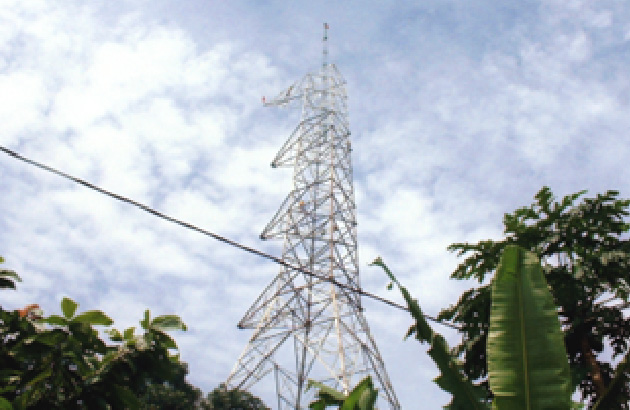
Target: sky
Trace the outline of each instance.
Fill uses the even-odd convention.
[[[558,197],[587,188],[591,196],[612,188],[630,198],[628,172],[630,114],[630,2],[626,0],[422,1],[392,2],[364,1],[146,1],[1,0],[0,5],[0,145],[213,232],[279,256],[282,242],[262,242],[257,238],[291,189],[291,171],[268,166],[299,120],[299,109],[265,108],[260,97],[272,96],[322,65],[322,23],[329,23],[329,56],[347,80],[354,169],[362,284],[365,290],[401,302],[399,294],[385,290],[387,280],[382,271],[367,264],[380,255],[430,315],[455,302],[462,291],[473,285],[448,279],[460,260],[445,249],[450,243],[502,238],[502,214],[531,203],[536,192],[546,184]],[[280,269],[276,265],[160,219],[2,154],[0,158],[0,253],[23,280],[16,292],[2,292],[1,306],[11,309],[38,302],[46,314],[58,313],[64,295],[78,301],[82,310],[101,309],[110,315],[119,329],[137,325],[145,308],[154,314],[179,314],[190,330],[175,335],[183,360],[190,364],[189,380],[207,393],[225,380],[252,333],[235,327],[249,306]],[[402,338],[411,322],[408,313],[365,299],[365,314],[403,408],[440,408],[450,400],[431,380],[439,373],[421,344]],[[270,383],[262,383],[251,390],[274,408],[275,394]],[[458,336],[438,326],[454,344]]]

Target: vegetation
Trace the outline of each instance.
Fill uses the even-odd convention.
[[[200,408],[206,410],[234,409],[253,410],[269,410],[262,400],[246,391],[236,389],[228,390],[224,384],[221,385],[208,394]]]
[[[346,410],[370,410],[374,409],[378,394],[378,390],[374,388],[370,375],[357,384],[353,390],[346,395],[321,383],[310,380],[307,390],[313,388],[318,388],[315,400],[309,405],[309,409],[316,410],[323,410],[330,406],[336,406],[341,409]]]
[[[418,303],[379,258],[373,264],[382,267],[403,294],[414,322],[407,334],[430,346],[428,353],[441,371],[435,382],[453,397],[446,409],[557,409],[582,408],[571,402],[571,394],[577,389],[591,410],[630,409],[630,322],[623,314],[630,306],[630,225],[624,220],[630,213],[630,200],[620,200],[615,190],[576,202],[585,192],[578,192],[557,201],[547,186],[536,194],[534,203],[504,216],[505,240],[452,244],[449,249],[467,257],[451,276],[456,279],[476,278],[481,286],[466,291],[456,304],[442,311],[438,317],[461,325],[462,342],[451,351],[443,337],[431,329]],[[266,409],[261,400],[247,393],[220,386],[203,399],[199,390],[185,382],[186,366],[175,353],[177,346],[167,332],[187,328],[174,314],[152,318],[147,309],[138,335],[132,327],[121,332],[111,328],[112,320],[100,310],[77,313],[78,305],[67,297],[61,301],[61,314],[44,317],[36,304],[17,311],[0,311],[0,409],[57,408],[195,408],[210,409],[227,408]],[[314,381],[309,385],[319,389],[311,410],[335,406],[343,409],[364,410],[373,408],[378,393],[368,377],[346,396]],[[0,288],[14,289],[19,276],[12,271],[0,270]],[[100,339],[99,327],[108,328],[109,344]],[[600,354],[608,346],[613,358]]]
[[[188,367],[186,363],[179,361],[174,361],[170,380],[155,378],[146,388],[139,398],[141,410],[159,410],[163,409],[176,410],[187,410],[201,407],[202,394],[201,390],[193,386],[187,382],[186,377],[188,373]]]
[[[565,346],[569,358],[571,377],[571,392],[578,388],[584,401],[593,404],[604,396],[613,401],[606,409],[628,409],[630,398],[630,373],[627,367],[628,344],[630,340],[630,321],[624,318],[623,310],[629,308],[628,296],[630,292],[630,241],[628,237],[630,226],[624,219],[629,215],[630,200],[618,199],[618,192],[612,191],[576,202],[585,191],[566,196],[557,202],[549,188],[544,187],[536,194],[534,203],[504,216],[505,239],[498,241],[488,240],[473,244],[459,243],[451,245],[448,249],[467,256],[451,276],[456,279],[475,278],[483,285],[465,292],[456,304],[441,312],[438,318],[461,324],[463,340],[455,349],[455,354],[462,357],[464,370],[467,376],[486,389],[489,398],[492,394],[488,385],[488,361],[485,353],[490,329],[491,283],[485,279],[497,270],[501,255],[508,246],[514,244],[533,252],[543,261],[543,269],[561,322]],[[601,354],[607,345],[613,358]],[[620,358],[621,362],[616,369],[613,363]]]
[[[112,321],[105,313],[95,310],[78,313],[78,304],[67,297],[61,301],[61,314],[45,317],[37,305],[30,305],[17,311],[0,310],[0,409],[109,409],[229,409],[258,410],[267,409],[259,399],[246,392],[235,390],[227,391],[222,387],[216,389],[204,399],[200,390],[184,380],[188,372],[186,363],[180,361],[175,342],[167,332],[186,329],[185,324],[176,315],[151,316],[147,309],[141,322],[139,334],[134,327],[120,331],[111,327]],[[15,289],[19,277],[14,271],[0,270],[0,288]],[[101,339],[101,334],[108,335],[108,343]]]
[[[494,396],[493,403],[497,408],[508,409],[556,409],[569,408],[571,403],[570,372],[559,321],[553,301],[536,255],[510,244],[504,251],[492,287],[492,298],[487,353],[489,376],[489,384]]]
[[[488,359],[489,384],[493,394],[492,408],[498,410],[568,409],[572,408],[569,369],[557,313],[537,256],[517,246],[511,245],[504,250],[495,276],[492,282],[492,302],[490,310],[490,325],[487,348],[485,354]],[[382,267],[390,278],[402,292],[415,322],[408,331],[407,336],[415,334],[419,341],[431,344],[430,355],[442,373],[435,381],[443,389],[452,394],[452,400],[445,408],[454,410],[465,409],[489,409],[490,405],[486,396],[482,391],[483,387],[474,385],[466,376],[456,357],[450,353],[443,338],[434,332],[424,317],[416,299],[412,298],[406,288],[400,284],[382,260],[378,259],[372,264]]]
[[[492,287],[489,340],[487,351],[490,385],[493,393],[492,408],[496,410],[570,409],[572,405],[569,367],[557,313],[536,255],[512,245],[505,248]],[[434,380],[440,387],[451,394],[453,400],[444,407],[451,410],[491,409],[483,387],[474,385],[467,377],[456,357],[452,355],[443,337],[434,331],[426,320],[418,303],[399,282],[379,257],[372,264],[382,267],[391,280],[401,291],[414,321],[407,333],[407,337],[414,335],[418,341],[431,345],[428,353],[442,373]],[[320,389],[317,401],[310,405],[311,409],[322,410],[330,405],[343,409],[373,410],[377,394],[369,378],[364,380],[347,396],[319,383],[310,382]],[[361,404],[358,398],[365,398]]]
[[[448,249],[459,251],[460,256],[472,252],[451,276],[457,279],[476,277],[483,286],[465,292],[457,303],[439,314],[442,320],[451,320],[462,325],[463,342],[453,350],[449,349],[445,339],[434,331],[424,317],[418,303],[379,258],[372,263],[383,268],[392,281],[401,291],[415,322],[406,334],[430,345],[428,353],[442,373],[434,381],[453,396],[446,409],[454,409],[580,409],[585,405],[571,402],[571,394],[577,387],[592,410],[629,409],[630,355],[628,351],[629,322],[622,313],[629,307],[630,261],[629,225],[625,221],[630,201],[617,199],[618,192],[609,191],[594,198],[586,198],[579,204],[573,205],[585,192],[570,195],[557,202],[546,186],[536,195],[534,204],[504,216],[506,238],[501,242],[485,241],[475,244],[454,244]],[[347,397],[319,386],[328,402],[343,409]],[[599,355],[607,342],[615,358],[622,357],[616,367]]]

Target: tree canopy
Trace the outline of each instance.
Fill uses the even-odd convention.
[[[481,285],[463,293],[458,302],[440,313],[439,319],[461,324],[462,341],[454,350],[455,354],[463,358],[463,368],[468,377],[487,389],[487,394],[491,396],[487,381],[488,371],[486,352],[490,324],[491,286],[487,277],[495,272],[504,249],[513,244],[533,252],[542,260],[546,280],[550,288],[560,319],[572,377],[572,388],[580,391],[583,400],[593,404],[612,387],[617,393],[606,397],[612,401],[609,408],[629,409],[630,397],[630,371],[625,367],[630,339],[630,321],[624,317],[624,311],[629,307],[630,281],[630,241],[628,237],[630,226],[626,220],[629,214],[630,200],[618,199],[618,191],[608,191],[591,198],[584,197],[585,191],[565,196],[558,202],[548,187],[543,187],[535,196],[535,202],[504,216],[505,238],[499,241],[487,240],[476,243],[455,243],[448,248],[466,258],[450,276],[455,279],[476,278]],[[626,356],[619,365],[620,372],[615,373],[615,362],[622,356]],[[601,355],[606,347],[613,357]]]
[[[223,392],[224,388],[218,388],[203,399],[201,391],[186,381],[188,370],[186,362],[180,361],[176,343],[168,332],[187,330],[186,326],[177,315],[164,315],[152,317],[149,310],[145,311],[137,332],[134,326],[121,331],[112,327],[113,321],[103,311],[95,310],[79,312],[77,302],[64,297],[60,305],[60,314],[45,316],[39,307],[35,304],[13,311],[0,308],[0,409],[23,409],[30,408],[53,409],[171,409],[229,409],[258,410],[267,409],[260,399],[246,392],[235,390]],[[13,271],[0,269],[0,288],[15,289],[20,277]],[[101,335],[107,335],[110,340],[103,340]]]
[[[224,384],[223,383],[207,395],[201,406],[201,409],[208,410],[231,409],[256,410],[269,410],[269,408],[265,405],[261,399],[246,391],[235,389],[228,390]]]

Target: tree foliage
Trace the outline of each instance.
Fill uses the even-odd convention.
[[[210,392],[202,403],[200,408],[206,410],[232,409],[247,410],[269,410],[269,408],[265,405],[261,399],[246,391],[235,389],[228,390],[224,384],[222,384]]]
[[[482,410],[488,408],[485,404],[485,395],[481,388],[470,383],[460,364],[451,354],[446,341],[443,336],[433,330],[425,318],[417,300],[413,298],[407,289],[400,283],[380,257],[370,265],[382,267],[392,282],[387,288],[392,289],[392,284],[396,284],[403,296],[414,322],[407,332],[405,338],[414,335],[419,342],[430,344],[428,353],[438,367],[441,373],[434,381],[441,388],[452,395],[452,401],[445,408],[449,410]]]
[[[5,269],[0,269],[0,289],[16,289],[16,283],[22,280],[14,271]],[[4,262],[4,258],[0,257],[0,264]]]
[[[134,409],[141,408],[143,399],[150,397],[152,386],[181,382],[185,368],[174,353],[178,346],[167,332],[173,330],[186,330],[186,326],[177,316],[169,315],[152,318],[147,310],[142,321],[140,334],[136,334],[134,327],[121,331],[111,328],[106,331],[110,338],[109,344],[102,340],[98,328],[109,328],[113,321],[103,312],[96,310],[78,312],[78,304],[69,298],[64,298],[60,305],[61,314],[43,317],[35,304],[22,310],[10,311],[0,308],[0,408],[85,409],[125,408]],[[17,281],[18,276],[13,273],[2,278]],[[3,283],[2,287],[15,289],[15,284]]]
[[[200,408],[200,402],[202,399],[202,393],[200,389],[190,384],[186,379],[188,372],[188,367],[186,363],[178,361],[173,361],[173,371],[168,379],[154,375],[150,383],[146,387],[139,397],[140,404],[140,409],[145,410],[160,410],[164,409],[175,410],[186,410]]]
[[[187,330],[186,326],[177,315],[166,315],[152,317],[149,310],[145,310],[138,332],[134,326],[121,331],[110,326],[114,323],[105,313],[97,310],[78,312],[79,304],[68,298],[63,298],[60,305],[61,313],[44,317],[38,305],[33,304],[12,312],[0,307],[0,410],[33,408],[50,409],[132,409],[152,410],[225,409],[260,410],[268,409],[260,399],[247,392],[239,390],[226,391],[225,386],[219,386],[204,399],[200,390],[186,381],[188,371],[187,364],[179,360],[176,343],[168,332]],[[15,289],[20,277],[11,270],[0,270],[0,288]],[[101,338],[101,334],[109,336],[107,342]]]
[[[314,388],[318,389],[315,399],[308,407],[312,410],[324,410],[329,407],[334,406],[343,410],[374,410],[379,390],[374,387],[371,377],[367,376],[356,385],[347,395],[317,381],[309,380],[308,389]]]
[[[540,267],[540,262],[534,254],[510,244],[502,255],[497,273],[492,281],[492,303],[490,311],[490,333],[486,353],[490,370],[490,384],[494,393],[492,408],[498,410],[568,409],[572,408],[569,370],[557,313],[550,293]],[[475,386],[465,374],[457,358],[450,353],[442,336],[434,332],[422,313],[418,303],[398,281],[381,259],[377,258],[372,264],[382,267],[402,293],[414,322],[408,331],[407,336],[415,334],[418,341],[430,344],[429,354],[438,367],[441,373],[434,381],[444,390],[451,393],[452,399],[445,409],[489,409],[490,405],[480,386]]]
[[[569,358],[573,389],[579,389],[583,398],[593,405],[605,396],[613,404],[606,408],[628,409],[630,397],[630,372],[623,365],[626,361],[630,331],[630,321],[624,318],[623,310],[629,308],[630,280],[630,241],[628,237],[630,226],[625,219],[629,214],[630,200],[618,199],[618,191],[609,191],[592,198],[583,198],[585,191],[566,196],[557,202],[549,188],[544,187],[536,194],[534,203],[504,216],[505,239],[498,241],[487,240],[476,243],[455,243],[448,248],[466,258],[451,275],[454,279],[476,278],[482,286],[464,292],[458,302],[440,313],[439,318],[461,324],[463,340],[453,351],[463,358],[463,369],[469,377],[488,389],[487,378],[488,373],[486,351],[490,323],[491,285],[484,279],[496,271],[501,256],[507,246],[514,244],[533,252],[544,262],[543,268],[561,322],[566,350]],[[624,357],[616,372],[612,362],[599,355],[608,344],[614,358]]]
[[[514,245],[509,245],[503,252],[500,263],[492,283],[492,299],[487,350],[489,384],[494,396],[493,407],[499,409],[521,410],[544,409],[569,409],[571,405],[571,392],[569,367],[557,313],[537,256]]]

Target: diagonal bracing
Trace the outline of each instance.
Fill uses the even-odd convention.
[[[293,167],[293,188],[274,217],[261,234],[262,239],[280,238],[284,240],[283,259],[291,266],[315,273],[317,278],[284,266],[239,322],[239,328],[254,329],[254,333],[227,380],[227,387],[247,389],[267,375],[273,376],[276,383],[279,409],[305,409],[313,398],[313,391],[306,391],[308,379],[314,379],[347,393],[365,376],[371,375],[380,392],[381,399],[395,410],[400,408],[382,359],[369,330],[363,311],[359,294],[347,290],[319,278],[329,278],[355,289],[360,289],[357,249],[356,217],[352,173],[350,135],[347,112],[345,82],[335,65],[326,63],[326,30],[324,62],[320,71],[306,75],[265,105],[270,106],[283,106],[295,101],[302,102],[302,119],[273,161],[272,167]]]

